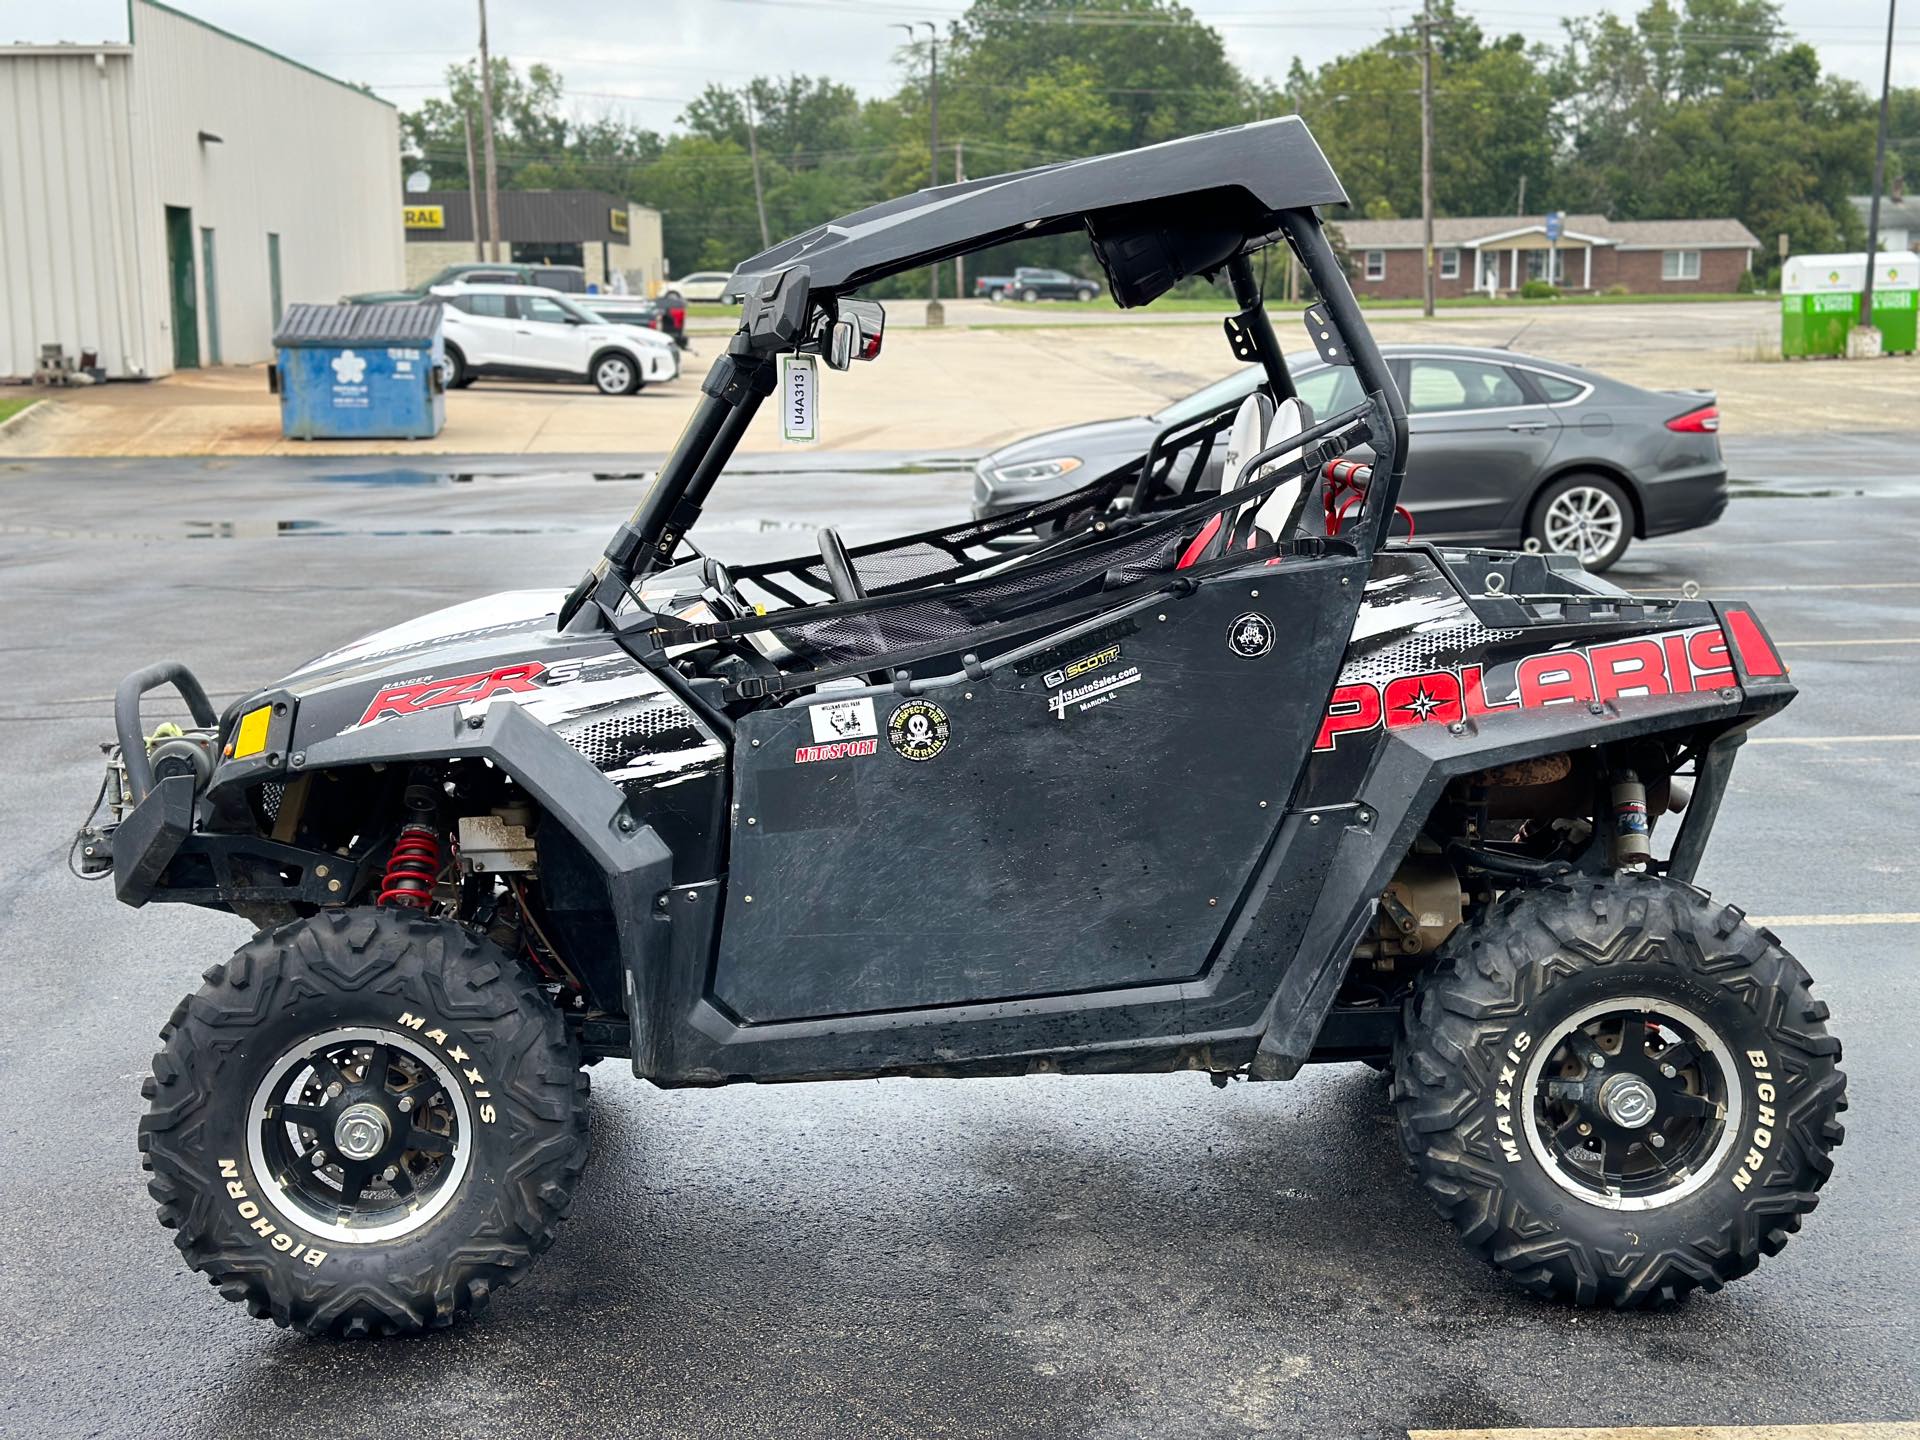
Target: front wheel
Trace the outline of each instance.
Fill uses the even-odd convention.
[[[469,368],[462,351],[456,346],[448,345],[445,350],[443,364],[443,378],[445,386],[448,390],[461,389],[471,386],[475,378]]]
[[[1089,287],[1083,287],[1077,291],[1077,299],[1082,303],[1087,303],[1092,301],[1095,297],[1096,291]]]
[[[1536,500],[1529,519],[1528,538],[1548,553],[1575,555],[1590,572],[1606,571],[1624,555],[1632,538],[1632,504],[1622,486],[1607,477],[1593,474],[1575,474],[1553,481]]]
[[[314,1333],[352,1337],[405,1333],[449,1324],[516,1279],[551,1242],[570,1204],[586,1157],[586,1078],[560,1013],[508,955],[458,926],[390,910],[331,911],[255,937],[175,1010],[143,1091],[152,1104],[138,1134],[151,1193],[187,1262],[255,1316]]]
[[[635,363],[621,354],[607,354],[596,359],[592,374],[596,389],[604,395],[619,396],[633,393],[639,389],[639,372]]]
[[[1021,290],[1020,298],[1023,303],[1035,303],[1040,297],[1038,291],[1031,288]]]
[[[1657,877],[1629,874],[1509,893],[1486,918],[1458,932],[1410,1002],[1394,1061],[1394,1103],[1404,1147],[1428,1192],[1471,1249],[1536,1292],[1586,1305],[1643,1306],[1674,1302],[1695,1288],[1717,1289],[1780,1250],[1816,1202],[1844,1132],[1836,1117],[1845,1107],[1839,1042],[1826,1032],[1827,1006],[1811,997],[1807,973],[1773,936],[1697,890]]]

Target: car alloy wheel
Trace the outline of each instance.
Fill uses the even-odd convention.
[[[1626,529],[1626,520],[1616,497],[1596,486],[1581,484],[1570,487],[1552,498],[1541,518],[1545,547],[1552,552],[1577,556],[1583,563],[1590,564],[1608,557],[1618,547]]]
[[[611,395],[623,395],[629,393],[634,387],[635,372],[631,363],[619,356],[607,356],[600,360],[595,369],[595,384],[601,393]]]

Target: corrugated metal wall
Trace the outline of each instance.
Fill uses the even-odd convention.
[[[368,95],[160,5],[134,0],[132,47],[0,47],[0,377],[30,374],[44,342],[95,350],[111,376],[161,376],[174,368],[164,212],[169,205],[191,210],[201,362],[252,363],[271,359],[272,314],[268,235],[279,235],[283,304],[334,301],[347,292],[399,287],[405,272],[397,112]],[[207,333],[210,314],[203,231],[213,229],[219,340]]]
[[[129,56],[124,47],[64,51],[23,48],[0,57],[0,376],[30,375],[43,344],[60,343],[72,357],[89,348],[115,376],[151,373],[150,333],[140,314],[140,265],[132,200],[133,153],[128,120]]]
[[[283,304],[337,301],[344,293],[401,286],[404,270],[397,111],[352,88],[162,6],[136,0],[133,9],[135,127],[150,145],[150,177],[140,197],[143,244],[150,248],[156,295],[166,298],[164,207],[191,208],[197,268],[205,262],[201,231],[214,229],[220,356],[228,364],[269,360],[272,329],[267,235],[280,235]],[[199,273],[202,362],[210,355],[206,275]],[[201,142],[201,131],[222,137],[218,143]]]

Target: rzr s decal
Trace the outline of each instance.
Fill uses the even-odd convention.
[[[359,721],[363,725],[392,716],[403,716],[442,706],[478,702],[506,693],[534,693],[537,689],[535,680],[545,668],[539,661],[529,661],[479,673],[432,680],[388,688],[376,695]]]

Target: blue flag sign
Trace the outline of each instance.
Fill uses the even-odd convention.
[[[1557,243],[1562,233],[1564,213],[1555,211],[1547,214],[1545,222],[1545,233],[1550,243]]]

